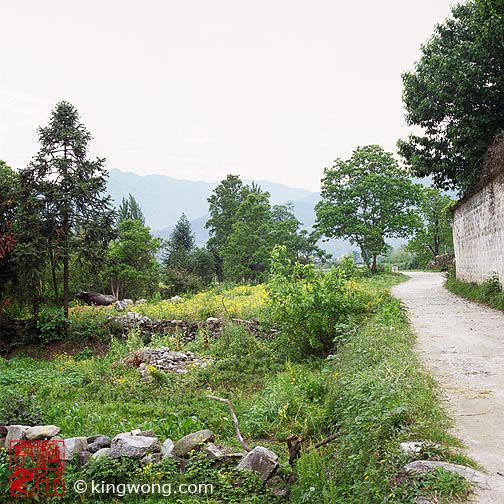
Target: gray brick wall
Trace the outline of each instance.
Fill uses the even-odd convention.
[[[481,283],[494,273],[498,274],[502,284],[504,280],[504,172],[492,180],[455,209],[453,216],[453,230],[457,278],[465,281]]]

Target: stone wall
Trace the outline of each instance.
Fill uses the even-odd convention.
[[[496,272],[503,283],[504,279],[504,165],[501,168],[486,176],[468,195],[453,206],[453,231],[457,278],[463,281],[481,283]]]

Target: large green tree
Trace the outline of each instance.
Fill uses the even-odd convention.
[[[15,272],[13,259],[16,240],[14,232],[14,223],[16,208],[17,175],[5,162],[0,160],[0,318],[2,318],[3,308],[8,301],[6,297],[7,290],[7,286],[14,276]]]
[[[401,169],[391,154],[384,151],[378,144],[357,148],[346,162],[338,158],[332,168],[324,170],[324,176],[322,180],[322,201],[316,205],[317,227],[327,238],[344,238],[359,246],[362,257],[372,273],[376,273],[376,264],[377,256],[387,251],[386,238],[406,237],[418,226],[418,217],[414,207],[419,199],[419,187],[413,184],[405,170]]]
[[[127,199],[123,197],[120,205],[118,211],[118,223],[122,222],[126,220],[135,220],[139,222],[143,225],[145,225],[145,218],[141,208],[134,197],[130,193]]]
[[[191,269],[190,255],[195,246],[195,238],[189,221],[184,213],[182,213],[171,234],[169,240],[163,259],[165,266],[187,271]]]
[[[254,191],[249,193],[244,202],[239,206],[227,241],[222,250],[223,268],[224,277],[231,280],[261,281],[265,279],[268,268],[269,257],[272,246],[271,236],[272,226],[269,200],[269,193],[265,192]]]
[[[139,221],[130,219],[120,223],[118,227],[118,237],[109,244],[107,256],[110,265],[107,274],[110,279],[112,294],[119,298],[130,297],[135,299],[152,294],[158,288],[159,278],[159,265],[156,259],[156,255],[161,245],[161,239],[153,238],[148,227],[142,225]]]
[[[214,254],[215,264],[218,276],[222,279],[222,252],[227,243],[230,236],[233,231],[233,227],[238,209],[245,200],[250,191],[249,186],[244,186],[239,176],[233,175],[228,175],[214,190],[212,195],[208,198],[210,219],[204,225],[209,231],[210,238],[207,243],[207,247]]]
[[[407,250],[415,255],[418,259],[419,263],[424,266],[438,255],[453,252],[452,218],[448,208],[455,202],[450,197],[438,189],[434,188],[423,188],[421,194],[421,198],[418,206],[422,222],[421,226],[416,230],[415,235],[408,241]]]
[[[444,189],[457,189],[464,194],[480,177],[485,153],[496,135],[504,130],[504,2],[500,0],[471,0],[452,8],[453,17],[436,27],[434,34],[422,48],[422,54],[413,71],[403,74],[404,90],[403,94],[407,124],[421,127],[424,132],[412,135],[405,141],[398,141],[399,151],[418,176],[432,175],[436,187]]]
[[[104,167],[104,159],[91,160],[87,158],[88,144],[92,137],[80,121],[77,111],[70,103],[64,101],[57,104],[51,115],[48,126],[39,128],[38,132],[41,148],[28,167],[20,172],[22,183],[25,187],[23,204],[37,199],[42,205],[43,231],[47,236],[58,236],[59,256],[63,269],[63,297],[65,316],[68,317],[69,294],[69,262],[71,253],[76,252],[83,257],[96,262],[103,258],[103,253],[109,241],[113,236],[113,225],[115,217],[110,198],[106,195],[106,171]]]

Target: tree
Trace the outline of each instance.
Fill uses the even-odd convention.
[[[207,247],[214,255],[216,268],[218,276],[222,278],[222,259],[221,254],[228,241],[229,237],[233,231],[233,224],[236,219],[236,214],[240,206],[245,200],[250,190],[247,186],[243,186],[243,184],[239,177],[235,175],[228,175],[214,190],[212,195],[208,198],[210,218],[204,226],[209,230],[210,237],[207,243]]]
[[[272,245],[285,245],[288,258],[293,261],[305,264],[311,261],[314,256],[324,261],[331,256],[318,247],[317,243],[320,237],[318,232],[314,231],[310,233],[304,229],[300,229],[301,223],[294,215],[294,205],[289,202],[283,205],[273,205],[271,212],[271,219],[272,223],[271,238]]]
[[[230,280],[264,281],[267,272],[270,252],[272,248],[271,235],[271,217],[269,201],[269,193],[255,191],[249,193],[244,202],[238,208],[231,232],[221,252],[223,264],[224,277]]]
[[[316,226],[327,238],[346,238],[353,244],[358,244],[363,260],[374,275],[376,271],[376,260],[378,255],[385,253],[387,249],[386,238],[407,236],[418,226],[418,217],[413,207],[417,203],[419,189],[408,177],[406,172],[398,166],[391,153],[385,152],[378,144],[356,148],[349,160],[345,161],[337,159],[331,169],[325,168],[322,183],[322,200],[315,206],[317,218]]]
[[[118,210],[118,223],[122,222],[126,220],[134,220],[139,222],[143,225],[145,225],[145,218],[143,213],[139,205],[133,196],[129,193],[128,198],[122,198],[121,204]]]
[[[402,75],[404,86],[403,99],[406,109],[406,120],[409,125],[420,126],[424,130],[422,134],[409,136],[408,140],[398,142],[399,152],[412,167],[417,176],[432,175],[435,185],[442,189],[457,189],[464,193],[479,180],[486,150],[491,144],[496,134],[504,130],[504,4],[501,0],[472,0],[452,8],[453,18],[437,26],[431,39],[421,48],[422,56],[412,72],[407,72]]]
[[[419,208],[422,221],[422,225],[416,230],[414,237],[410,239],[407,246],[407,250],[415,255],[423,266],[440,254],[450,253],[453,252],[452,218],[449,212],[449,208],[454,202],[449,196],[442,193],[439,189],[431,188],[423,188],[419,204]]]
[[[184,213],[183,213],[177,222],[170,236],[166,253],[163,259],[164,264],[168,267],[173,267],[177,269],[189,271],[191,269],[190,258],[190,254],[195,245],[195,238],[189,221]]]
[[[154,288],[158,287],[158,263],[156,259],[156,254],[161,245],[161,239],[153,238],[150,232],[150,228],[143,226],[138,220],[127,220],[120,223],[118,227],[118,238],[110,243],[107,255],[110,266],[108,271],[113,295],[119,298],[124,297],[138,298],[144,295],[152,294]]]
[[[0,319],[2,318],[3,308],[9,301],[5,298],[7,284],[13,277],[15,272],[13,259],[16,240],[13,228],[15,216],[16,208],[17,175],[5,162],[0,160]]]
[[[65,316],[68,317],[69,292],[69,259],[72,251],[96,262],[101,259],[108,242],[113,236],[113,224],[115,217],[110,198],[104,195],[106,191],[106,172],[103,159],[90,160],[86,158],[88,145],[92,137],[80,121],[77,111],[70,103],[64,101],[57,104],[47,127],[39,128],[38,132],[41,148],[28,167],[20,172],[20,176],[26,187],[23,205],[30,201],[38,200],[42,207],[45,226],[44,234],[59,237],[61,262],[63,266],[63,291]]]

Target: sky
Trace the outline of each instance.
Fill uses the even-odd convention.
[[[401,73],[413,69],[421,54],[420,47],[432,35],[435,25],[448,18],[453,0],[362,0],[355,3],[341,0],[91,0],[0,0],[0,158],[16,169],[24,167],[39,149],[37,127],[46,125],[56,104],[64,99],[75,105],[85,126],[93,136],[89,155],[107,158],[106,167],[143,174],[162,174],[180,179],[218,181],[232,173],[251,180],[268,180],[315,191],[319,190],[324,167],[330,167],[336,158],[348,159],[356,147],[376,143],[395,154],[397,139],[407,137],[409,129],[404,120]]]

